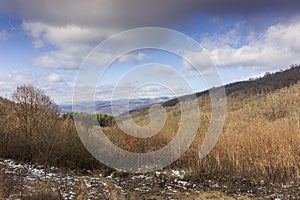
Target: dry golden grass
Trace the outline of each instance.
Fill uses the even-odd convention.
[[[300,176],[300,129],[299,125],[300,117],[300,83],[290,87],[281,89],[271,93],[265,93],[250,97],[245,98],[241,96],[228,97],[228,112],[222,134],[212,152],[202,160],[198,160],[198,152],[201,146],[204,136],[207,131],[211,117],[210,112],[210,102],[208,96],[203,96],[198,99],[201,106],[200,123],[200,127],[194,142],[187,152],[178,160],[174,163],[171,167],[188,169],[191,173],[196,174],[208,175],[213,177],[225,175],[240,176],[254,178],[262,178],[275,181],[292,179]],[[159,134],[147,139],[140,139],[128,136],[116,127],[106,131],[110,139],[123,148],[130,151],[137,152],[148,152],[161,148],[173,139],[176,133],[180,122],[180,109],[178,104],[177,106],[167,108],[168,118],[164,127]],[[144,125],[149,123],[149,119],[144,110],[143,115],[134,112],[133,117],[138,124]]]

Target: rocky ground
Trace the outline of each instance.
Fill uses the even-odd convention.
[[[55,168],[45,168],[41,166],[33,166],[33,165],[17,163],[11,160],[0,160],[0,199],[40,199],[41,195],[48,195],[48,199],[121,199],[130,199],[135,200],[150,199],[154,200],[171,199],[193,199],[197,200],[204,199],[274,199],[278,200],[282,199],[300,199],[300,185],[299,181],[284,183],[271,184],[260,180],[256,181],[239,178],[227,178],[225,177],[218,181],[209,180],[199,181],[191,180],[184,171],[168,170],[155,172],[147,174],[131,174],[114,173],[107,175],[103,175],[99,172],[89,171],[84,174],[77,172],[68,170],[68,171]]]

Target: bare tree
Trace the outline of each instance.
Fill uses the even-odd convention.
[[[44,94],[44,92],[40,89],[31,85],[24,85],[18,87],[12,95],[12,100],[16,103],[15,110],[15,114],[18,124],[18,129],[21,136],[25,137],[24,139],[28,145],[27,149],[28,153],[28,159],[43,159],[43,161],[47,162],[55,146],[59,144],[59,139],[56,133],[59,129],[59,111],[58,107],[50,97]]]

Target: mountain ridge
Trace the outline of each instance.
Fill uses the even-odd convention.
[[[248,96],[258,94],[264,92],[269,92],[296,84],[300,79],[300,65],[295,66],[291,66],[290,68],[283,71],[279,71],[272,73],[266,72],[264,76],[255,79],[251,79],[246,81],[240,81],[231,83],[224,85],[225,90],[227,96],[236,96],[241,95]],[[175,106],[178,102],[179,99],[175,98],[168,101],[162,103],[163,107]],[[204,95],[209,95],[209,90],[199,92],[195,93],[197,97]],[[179,96],[180,100],[191,98],[195,94],[188,94],[190,95]]]

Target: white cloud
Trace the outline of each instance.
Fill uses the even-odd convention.
[[[265,43],[269,44],[273,44],[276,47],[281,47],[294,52],[299,52],[300,50],[300,39],[299,35],[300,29],[300,21],[297,22],[299,23],[295,23],[287,25],[279,24],[272,26],[268,29],[264,35],[265,39]]]
[[[62,26],[63,25],[53,25],[42,22],[30,22],[24,21],[22,26],[34,40],[35,47],[39,48],[45,45],[52,45],[59,48],[63,49],[67,49],[71,51],[77,51],[82,48],[86,48],[92,45],[97,44],[105,38],[116,31],[99,27],[91,27],[75,25],[71,25],[67,24]]]
[[[18,86],[26,84],[33,84],[36,80],[36,79],[35,75],[30,72],[26,70],[14,70],[7,74],[0,74],[0,86],[1,84],[0,92],[0,96],[6,96],[11,94]]]
[[[24,29],[33,39],[33,43],[36,48],[40,48],[49,45],[55,48],[56,50],[45,52],[33,58],[31,64],[34,66],[43,67],[47,68],[76,69],[79,67],[84,56],[86,56],[91,49],[105,38],[113,32],[110,30],[105,30],[104,28],[88,27],[81,26],[75,25],[67,25],[61,26],[49,24],[41,22],[30,22],[24,21],[22,25]]]
[[[117,0],[107,1],[103,0],[82,1],[78,1],[75,5],[72,1],[43,2],[35,0],[28,0],[32,3],[13,0],[9,3],[3,3],[3,8],[7,10],[19,13],[24,17],[23,28],[33,39],[33,43],[36,48],[40,48],[49,45],[57,49],[54,51],[45,53],[34,59],[35,65],[39,66],[59,68],[75,68],[79,66],[82,58],[87,54],[89,50],[109,36],[113,34],[130,28],[142,26],[160,26],[169,27],[172,25],[185,22],[197,13],[204,11],[209,11],[216,14],[225,12],[242,14],[241,10],[247,10],[251,8],[253,13],[259,8],[267,5],[265,3],[249,2],[247,6],[237,3],[233,0],[224,4],[217,3],[213,1],[204,1],[188,0],[188,2],[166,0],[161,2],[159,7],[155,3],[144,0],[123,1]],[[290,47],[294,51],[300,48],[298,44],[299,38],[294,30],[294,26],[289,27],[283,26],[274,26],[264,33],[263,43],[260,45],[255,43],[253,32],[249,32],[248,38],[251,43],[238,47],[241,42],[242,38],[238,28],[242,24],[236,24],[237,28],[233,29],[225,34],[217,35],[208,35],[202,40],[202,44],[209,49],[213,49],[210,53],[219,65],[225,66],[234,65],[241,65],[245,66],[252,65],[257,65],[257,66],[269,64],[269,59],[275,58],[279,55],[287,55],[282,59],[273,60],[281,65],[287,60],[295,57],[296,55],[286,54],[284,49],[278,49],[289,43]],[[123,56],[118,60],[120,63],[144,60],[144,54],[130,55]],[[284,8],[292,11],[296,7],[277,2],[271,5],[268,4],[269,9],[280,10]],[[279,47],[268,46],[268,44],[276,44],[276,40]],[[290,44],[293,38],[296,38],[295,43]],[[56,3],[59,7],[53,7]],[[286,34],[286,38],[280,37]],[[282,45],[277,41],[283,41]],[[218,18],[217,14],[214,18]],[[169,8],[166,13],[166,8]]]
[[[238,23],[235,28],[230,30],[227,32],[223,34],[203,34],[201,37],[201,45],[208,49],[208,50],[216,48],[218,46],[222,46],[226,45],[231,46],[235,46],[239,44],[241,42],[242,38],[241,34],[240,33],[240,27],[242,23]]]
[[[70,102],[72,98],[73,87],[69,84],[70,78],[66,73],[62,78],[62,76],[54,73],[48,74],[50,73],[40,73],[37,75],[27,70],[15,70],[5,74],[0,74],[0,86],[1,84],[0,92],[0,96],[3,96],[9,98],[11,97],[12,92],[14,92],[18,86],[23,85],[28,85],[30,84],[36,86],[41,89],[45,91],[45,93],[55,100],[56,103]]]
[[[105,65],[109,65],[111,61],[114,61],[114,63],[122,64],[131,63],[137,64],[137,63],[141,62],[147,58],[148,58],[148,55],[144,53],[140,52],[133,52],[122,55],[121,52],[116,51],[118,50],[113,51],[109,50],[110,51],[102,51],[98,49],[97,50],[90,54],[86,54],[85,56],[88,55],[86,58],[82,59],[83,60],[85,59],[85,66],[91,66],[104,67]]]
[[[42,67],[47,68],[59,68],[68,69],[77,68],[80,64],[81,58],[79,54],[80,53],[73,53],[61,51],[49,51],[51,52],[44,53],[32,59],[31,64],[34,66]]]
[[[122,56],[118,59],[118,63],[124,63],[133,62],[137,62],[142,61],[148,57],[147,54],[140,52],[136,53],[129,53]]]
[[[152,67],[152,69],[155,73],[167,75],[173,75],[175,73],[174,68],[173,70],[170,66],[166,65],[156,65]]]
[[[108,52],[97,52],[95,53],[89,54],[85,61],[85,62],[91,64],[89,65],[103,66],[107,64],[110,64],[108,63],[117,57],[116,53]],[[87,66],[88,66],[88,64],[84,64]]]
[[[47,81],[52,82],[58,82],[62,81],[62,78],[57,74],[51,74],[47,77]]]
[[[237,48],[228,44],[234,44],[240,38],[236,36],[236,31],[230,31],[224,35],[221,35],[213,40],[210,38],[204,38],[202,44],[204,47],[208,47],[209,52],[213,61],[215,61],[218,66],[237,67],[253,67],[261,69],[276,69],[289,66],[290,65],[300,63],[300,39],[298,35],[300,31],[300,22],[287,25],[279,24],[268,27],[266,31],[261,34],[254,37],[252,33],[249,33],[248,41],[244,44],[240,44]],[[230,38],[227,42],[216,43],[216,41],[222,40],[222,38]]]
[[[55,50],[45,52],[33,58],[31,64],[34,66],[43,67],[47,68],[76,69],[79,67],[84,56],[86,56],[91,49],[109,35],[113,33],[113,31],[102,28],[96,27],[89,27],[74,25],[64,25],[62,26],[49,24],[42,22],[31,22],[23,21],[22,27],[33,39],[33,43],[36,48],[40,48],[49,45],[55,48]]]
[[[2,30],[1,32],[0,30],[0,40],[6,40],[8,38],[8,34],[6,30]]]
[[[91,27],[87,27],[75,25],[56,26],[47,24],[40,22],[29,22],[23,21],[23,27],[33,39],[33,43],[36,48],[40,48],[49,45],[54,46],[57,50],[46,52],[36,57],[32,60],[32,64],[35,66],[50,68],[78,68],[80,65],[84,57],[87,56],[90,50],[110,35],[117,31],[110,30],[103,28]],[[95,64],[100,65],[111,59],[116,57],[118,53],[113,45],[107,52],[104,52],[91,59]],[[148,56],[144,53],[139,52],[137,53],[129,53],[122,56],[116,61],[119,63],[138,62],[144,60]]]
[[[207,52],[202,50],[198,51],[194,51],[186,50],[183,57],[184,58],[183,63],[183,67],[187,69],[193,68],[196,67],[200,69],[202,68],[206,68],[212,64],[209,56]],[[195,64],[197,66],[192,66],[191,64]]]
[[[182,68],[183,73],[189,77],[196,77],[202,75],[208,75],[214,72],[213,67],[214,65],[209,55],[206,51],[202,50],[196,51],[191,51],[187,50],[183,52],[185,53],[184,54],[182,62],[183,66],[183,70]]]

